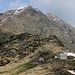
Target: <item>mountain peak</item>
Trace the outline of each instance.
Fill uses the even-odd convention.
[[[17,10],[21,10],[22,8],[22,10],[30,6],[23,6],[18,8],[17,9]]]
[[[14,11],[14,15],[17,15],[23,11],[28,8],[34,8],[31,6],[24,6],[14,9],[15,13]]]

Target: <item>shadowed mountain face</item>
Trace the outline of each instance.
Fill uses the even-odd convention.
[[[53,35],[57,36],[57,38],[61,40],[64,45],[71,50],[74,50],[75,48],[75,35],[74,31],[75,33],[75,28],[74,28],[64,21],[57,17],[49,13],[46,14],[46,15],[42,13],[42,12],[37,9],[34,8],[30,6],[26,6],[28,7],[23,7],[16,9],[8,11],[7,11],[4,13],[0,14],[0,31],[4,32],[8,32],[12,34],[17,34],[15,35],[19,34],[28,32],[28,33],[32,34],[36,34],[41,35],[47,37],[45,36]]]

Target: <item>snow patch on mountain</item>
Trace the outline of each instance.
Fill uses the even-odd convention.
[[[62,24],[62,22],[59,17],[56,16],[52,14],[47,12],[46,14],[50,21],[54,21],[54,22]]]
[[[8,15],[6,18],[1,21],[0,26],[2,26],[5,21],[10,17],[12,17],[19,14],[27,8],[29,6],[22,6],[24,7],[17,8],[10,11],[7,11],[2,14],[4,14]]]
[[[67,56],[71,56],[75,57],[75,54],[73,53],[67,53],[66,52]]]
[[[53,21],[56,21],[57,19],[58,18],[54,18]]]
[[[68,70],[68,72],[75,75],[75,72],[71,70]]]
[[[63,53],[68,55],[66,56],[71,56],[75,57],[75,54],[70,52],[69,53],[65,52]]]
[[[17,10],[24,9],[28,7],[29,6],[22,6],[24,7],[17,8]]]
[[[28,7],[29,6],[24,6],[16,9],[15,10],[14,8],[15,12],[13,16],[16,15],[17,15],[22,12],[22,11]]]

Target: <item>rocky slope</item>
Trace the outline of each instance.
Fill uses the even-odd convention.
[[[63,44],[71,50],[74,50],[75,48],[75,35],[74,31],[75,33],[75,28],[71,26],[67,23],[59,18],[49,13],[46,14],[46,15],[41,12],[41,11],[30,6],[25,6],[17,9],[15,9],[8,11],[5,12],[0,14],[0,31],[13,33],[14,34],[19,34],[27,32],[32,34],[36,34],[46,36],[52,35],[51,34],[56,36],[61,40]]]
[[[53,43],[53,45],[59,46],[60,47],[61,46],[60,50],[56,51],[58,52],[61,51],[62,47],[63,49],[63,51],[67,51],[67,49],[62,43],[59,39],[56,39],[58,38],[53,35],[48,37],[45,37],[37,35],[33,35],[28,33],[24,33],[19,35],[12,35],[4,33],[2,34],[1,32],[0,37],[0,61],[1,61],[0,65],[6,65],[4,64],[9,63],[13,60],[10,59],[17,57],[15,56],[18,56],[18,59],[21,59],[28,55],[30,55],[30,54],[35,52],[39,49],[37,48],[41,48],[46,45],[47,45],[46,48],[48,45],[48,43],[51,44]],[[49,44],[49,48],[51,48],[52,45],[50,46]],[[56,50],[52,51],[55,52],[55,51]]]
[[[54,15],[53,15],[50,13],[46,13],[46,15],[48,18],[51,24],[50,23],[51,28],[49,28],[53,30],[51,31],[53,35],[57,36],[63,43],[63,44],[69,48],[70,50],[74,50],[75,48],[75,28],[70,25],[58,17]]]
[[[71,75],[67,70],[69,69],[65,68],[65,65],[67,65],[67,61],[64,61],[66,62],[59,60],[58,62],[55,58],[54,60],[54,56],[56,53],[63,52],[69,52],[69,51],[56,36],[53,35],[46,37],[39,35],[33,35],[29,33],[25,33],[17,35],[12,35],[9,33],[10,34],[5,33],[1,33],[0,36],[0,74],[3,75],[32,75],[30,74],[37,75],[46,75],[44,74],[53,75],[60,75],[61,72],[62,74],[67,75],[65,74]],[[42,62],[38,62],[38,57],[41,57],[45,60]],[[71,64],[70,62],[69,66]],[[62,72],[63,70],[64,72],[64,73]],[[72,62],[74,62],[73,60]],[[57,69],[56,67],[57,65]],[[61,70],[58,70],[59,69]]]
[[[74,66],[75,62],[74,60],[61,60],[57,59],[57,60],[54,58],[55,54],[59,53],[60,52],[75,52],[74,50],[75,48],[75,28],[74,28],[59,18],[49,13],[46,14],[46,15],[41,12],[41,11],[30,6],[25,6],[20,8],[19,8],[8,11],[5,12],[0,14],[0,74],[3,75],[32,75],[30,74],[37,75],[61,75],[59,74],[66,75],[70,75],[72,74],[67,71],[70,69],[74,70],[75,64]],[[41,57],[42,61],[40,62],[37,60]]]

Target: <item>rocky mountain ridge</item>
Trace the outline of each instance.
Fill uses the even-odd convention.
[[[64,21],[58,17],[54,15],[50,14],[52,13],[47,13],[46,15],[48,18],[50,22],[51,23],[53,23],[51,25],[52,29],[51,27],[52,31],[52,34],[56,36],[62,41],[65,46],[67,46],[71,51],[71,49],[74,50],[75,44],[74,46],[75,40],[75,28],[73,27],[69,24]]]
[[[55,16],[50,13],[47,13],[46,15],[41,12],[41,11],[30,6],[26,6],[16,9],[8,11],[5,12],[0,15],[0,31],[4,32],[8,32],[8,33],[10,32],[12,34],[19,34],[28,32],[28,33],[41,35],[45,36],[54,35],[58,37],[66,47],[67,47],[71,50],[74,50],[75,48],[75,28],[70,25],[64,21],[59,18]]]

